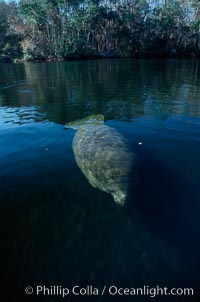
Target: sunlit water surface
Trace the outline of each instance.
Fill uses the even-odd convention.
[[[0,225],[2,231],[1,240],[1,269],[6,288],[12,287],[12,291],[8,290],[7,295],[24,295],[24,287],[28,285],[61,285],[65,287],[92,285],[101,289],[104,285],[114,285],[124,287],[150,286],[189,287],[200,290],[200,218],[200,68],[199,61],[191,60],[175,60],[108,60],[76,62],[8,64],[0,65]],[[136,190],[125,207],[121,208],[114,203],[111,196],[92,187],[76,165],[72,149],[72,141],[75,133],[73,129],[66,130],[64,124],[92,114],[103,114],[107,125],[113,127],[126,137],[130,145],[136,149],[140,162],[140,180]],[[53,296],[47,301],[61,301]],[[147,301],[142,297],[137,297],[137,301]],[[173,297],[175,301],[179,301],[179,297]],[[95,297],[98,301],[103,298]]]

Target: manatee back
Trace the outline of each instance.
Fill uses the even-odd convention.
[[[137,159],[136,155],[130,151],[126,142],[122,135],[112,128],[105,125],[84,125],[77,130],[73,142],[73,149],[76,161],[82,172],[93,186],[112,195],[116,203],[123,205],[126,199],[130,177],[132,171],[136,165]]]

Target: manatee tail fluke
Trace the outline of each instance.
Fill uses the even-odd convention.
[[[70,122],[67,124],[66,125],[67,128],[71,128],[75,130],[77,130],[80,126],[85,125],[102,125],[104,122],[104,116],[100,114],[96,115],[93,115],[86,117],[85,118],[76,120],[77,121]]]

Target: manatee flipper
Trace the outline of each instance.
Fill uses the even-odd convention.
[[[95,185],[92,181],[88,180],[91,186],[95,188],[97,188],[96,183]]]

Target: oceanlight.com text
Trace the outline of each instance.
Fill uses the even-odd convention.
[[[25,289],[25,294],[30,295],[34,294],[37,296],[58,296],[64,298],[69,295],[80,296],[96,296],[101,295],[101,296],[105,295],[114,296],[145,296],[150,298],[154,298],[158,296],[194,296],[194,288],[175,288],[161,287],[157,284],[154,288],[147,285],[139,288],[126,288],[118,287],[114,285],[109,286],[105,286],[101,288],[98,288],[92,285],[88,285],[84,287],[77,285],[71,287],[64,287],[60,285],[44,286],[46,285],[38,285],[34,288],[31,286],[27,286]]]

